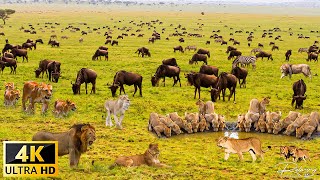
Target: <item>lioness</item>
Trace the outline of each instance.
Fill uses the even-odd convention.
[[[62,100],[56,100],[54,105],[54,109],[53,112],[56,117],[58,117],[67,116],[70,111],[74,111],[76,110],[76,106],[75,103],[69,100],[64,101]]]
[[[117,128],[122,129],[122,119],[123,121],[125,111],[129,108],[130,104],[130,103],[129,99],[127,95],[120,95],[118,99],[119,100],[113,101],[115,100],[107,100],[104,105],[107,113],[108,114],[106,118],[106,126],[113,126],[111,119],[111,112],[114,116],[114,118]],[[120,120],[118,121],[117,113],[118,115],[120,112]]]
[[[189,123],[182,119],[177,113],[178,112],[174,112],[167,115],[168,116],[169,116],[172,121],[173,119],[173,123],[174,122],[179,126],[181,130],[184,129],[188,133],[190,133],[188,134],[193,133],[192,127],[191,123]]]
[[[165,124],[161,122],[157,113],[150,113],[148,128],[149,131],[152,131],[152,128],[160,139],[161,135],[161,133],[164,133],[166,137],[171,137],[171,128],[166,126]]]
[[[43,83],[38,84],[38,83],[33,81],[29,81],[24,83],[22,100],[22,104],[23,110],[27,112],[32,113],[34,112],[34,104],[37,103],[43,103],[42,108],[42,113],[44,113],[47,111],[49,102],[51,98],[52,94],[52,85]],[[26,104],[25,106],[27,100],[29,100],[29,104],[28,108],[26,108]]]
[[[123,166],[127,167],[145,165],[157,167],[171,167],[165,164],[161,163],[160,162],[158,158],[159,158],[160,152],[158,146],[158,144],[150,144],[148,149],[146,150],[144,154],[129,156],[121,156],[116,159],[114,164],[112,164],[109,168],[109,169],[113,169],[116,166]]]
[[[238,154],[239,158],[242,162],[243,158],[242,152],[248,152],[251,154],[253,161],[253,162],[257,159],[256,156],[257,155],[261,157],[262,160],[263,158],[263,152],[261,148],[261,143],[259,139],[257,138],[252,137],[243,139],[237,139],[226,137],[219,137],[217,145],[220,147],[225,148],[225,155],[224,159],[227,160],[229,157],[230,153]]]
[[[87,151],[88,146],[91,146],[96,139],[95,132],[95,128],[89,124],[76,124],[71,127],[69,131],[61,133],[39,132],[34,135],[32,139],[34,141],[58,141],[58,155],[61,156],[68,154],[69,154],[70,167],[75,167],[78,165],[81,154]]]
[[[236,130],[238,127],[240,132],[245,130],[244,124],[245,120],[245,114],[239,114],[238,116]]]

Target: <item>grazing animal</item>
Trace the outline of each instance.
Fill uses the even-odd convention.
[[[208,65],[202,65],[200,68],[199,73],[210,75],[213,75],[218,76],[218,73],[219,69],[217,67]]]
[[[92,60],[97,60],[98,58],[99,56],[101,61],[101,56],[104,56],[106,58],[104,59],[108,61],[108,51],[107,50],[97,49],[93,56],[92,55]]]
[[[173,48],[174,50],[174,52],[179,51],[183,53],[184,53],[183,47],[182,46],[178,46]]]
[[[162,63],[163,65],[167,65],[174,66],[178,67],[178,65],[175,58],[171,58],[169,59],[163,60]]]
[[[60,69],[61,63],[57,61],[51,61],[53,62],[49,62],[47,65],[47,68],[46,68],[48,72],[49,76],[49,81],[55,82],[57,83],[59,79],[60,75]]]
[[[279,47],[275,45],[274,45],[271,50],[274,51],[275,50],[279,50]]]
[[[173,77],[174,81],[173,87],[179,80],[179,83],[181,88],[181,83],[179,75],[180,73],[180,68],[175,66],[165,65],[161,64],[157,69],[154,75],[155,76],[151,76],[151,80],[152,86],[156,86],[161,78],[163,78],[164,85],[165,87],[165,77],[169,77],[169,78]]]
[[[5,57],[10,58],[14,58],[14,55],[12,53],[6,52],[2,55]]]
[[[237,120],[237,124],[235,129],[237,129],[238,128],[240,132],[243,131],[245,131],[244,122],[245,124],[245,114],[239,114]]]
[[[24,49],[13,48],[11,51],[11,52],[16,60],[17,60],[17,57],[22,57],[23,59],[23,63],[25,58],[28,63],[28,58],[27,51],[28,50]]]
[[[234,67],[231,72],[231,74],[235,75],[239,81],[240,89],[243,85],[246,89],[246,78],[248,74],[248,71],[244,68],[238,67]],[[240,84],[240,80],[242,79],[242,81]]]
[[[189,59],[189,64],[193,64],[195,61],[196,65],[198,61],[203,61],[205,65],[206,63],[207,65],[207,56],[202,54],[194,54],[190,60]]]
[[[255,55],[257,52],[261,52],[263,50],[260,48],[255,48],[253,49],[252,49],[250,54],[254,53]]]
[[[112,127],[113,125],[111,119],[111,112],[114,116],[114,118],[116,126],[118,129],[122,129],[122,123],[124,116],[125,111],[129,108],[130,104],[130,101],[127,95],[120,95],[118,99],[116,100],[107,100],[104,105],[107,114],[106,121],[106,126],[108,126]],[[120,118],[119,121],[117,115],[120,114]]]
[[[263,58],[266,57],[268,58],[269,61],[269,59],[273,60],[272,55],[272,54],[262,51],[260,51],[257,55],[256,53],[256,58],[257,58],[261,57],[263,61]]]
[[[159,159],[160,151],[158,147],[158,144],[150,144],[148,149],[146,150],[144,154],[137,155],[131,156],[121,156],[116,159],[114,164],[112,164],[109,168],[109,169],[113,169],[115,166],[119,166],[130,167],[135,166],[146,165],[154,167],[171,167],[165,164],[161,163],[160,163]]]
[[[48,76],[47,69],[47,67],[49,63],[53,62],[53,60],[49,60],[45,59],[43,61],[42,59],[39,63],[39,65],[38,69],[35,70],[35,74],[36,78],[40,78],[39,77],[42,72],[42,77],[43,79],[43,75],[45,71]]]
[[[311,52],[313,53],[308,53],[308,56],[307,61],[312,61],[310,60],[318,61],[318,53],[315,53]]]
[[[210,57],[210,51],[208,50],[203,49],[199,49],[197,52],[197,54],[203,54],[208,56],[209,59]]]
[[[221,43],[221,45],[227,45],[229,43],[226,41],[222,40]]]
[[[280,70],[282,74],[280,78],[282,78],[288,75],[289,75],[289,78],[291,78],[291,75],[294,74],[302,73],[305,77],[310,77],[308,78],[312,79],[311,70],[309,66],[310,65],[304,64],[283,64],[280,68]]]
[[[237,57],[242,55],[242,52],[241,52],[237,50],[234,50],[230,51],[230,53],[228,57],[228,60],[233,59],[231,58]]]
[[[199,73],[189,73],[184,76],[187,78],[189,84],[194,86],[195,87],[194,100],[196,97],[197,90],[198,92],[199,100],[200,98],[200,87],[206,87],[204,88],[212,87],[212,88],[216,87],[217,81],[218,83],[218,78],[214,75],[210,75]]]
[[[237,48],[230,46],[228,46],[227,49],[226,53],[228,54],[230,52],[234,50],[237,50]]]
[[[48,108],[49,102],[52,96],[52,85],[48,84],[42,83],[39,84],[33,81],[29,81],[24,83],[22,100],[22,104],[23,110],[30,113],[34,113],[34,104],[37,103],[42,103],[42,113],[44,113],[46,112]],[[26,104],[26,103],[29,99],[29,105],[27,109]]]
[[[210,41],[206,41],[206,45],[210,45]]]
[[[309,48],[299,48],[298,51],[298,53],[307,52],[309,52]]]
[[[17,62],[17,61],[11,58],[9,58],[2,56],[1,59],[0,64],[1,64],[0,68],[1,67],[2,74],[4,69],[6,67],[10,67],[11,71],[10,74],[16,74]]]
[[[12,83],[8,82],[10,83],[5,83],[5,87],[4,100],[4,106],[15,106],[16,102],[19,100],[20,96],[20,91],[15,89],[14,90],[14,85],[13,81]]]
[[[94,93],[95,95],[96,85],[95,87],[96,83],[97,73],[93,70],[85,68],[82,68],[82,69],[78,71],[75,83],[73,84],[71,81],[73,93],[76,94],[80,94],[80,88],[81,84],[85,83],[86,94],[88,94],[87,91],[87,84],[90,83],[92,84],[92,88],[91,93]]]
[[[222,90],[223,101],[225,101],[225,92],[227,88],[229,89],[230,93],[228,100],[229,102],[233,94],[234,98],[234,102],[235,102],[236,90],[237,81],[237,77],[232,74],[229,74],[225,72],[221,72],[218,78],[218,81],[215,88],[216,89],[218,90],[211,90],[211,99],[214,103],[219,95],[219,100],[220,98],[220,94]]]
[[[118,45],[118,41],[116,40],[112,40],[111,46],[116,45]]]
[[[289,61],[290,57],[292,54],[292,50],[287,50],[286,54],[285,52],[286,61]]]
[[[185,48],[185,52],[187,49],[188,51],[192,50],[196,51],[197,49],[197,47],[195,46],[186,46]]]
[[[59,117],[66,116],[68,115],[70,111],[74,111],[76,110],[76,106],[75,103],[67,99],[66,101],[62,100],[56,100],[54,104],[54,108],[53,112],[55,116],[55,117]]]
[[[233,61],[232,66],[232,68],[236,68],[234,67],[238,66],[239,63],[243,65],[247,65],[252,64],[252,69],[255,69],[256,67],[256,57],[254,56],[239,56]]]
[[[34,42],[37,43],[44,44],[42,39],[38,39]]]
[[[139,47],[135,53],[138,53],[138,57],[139,57],[140,53],[143,58],[145,54],[146,55],[150,57],[151,57],[151,54],[148,48],[144,47],[141,47],[140,49]]]
[[[54,46],[59,47],[60,47],[60,43],[58,41],[50,39],[48,43],[48,45],[51,45],[51,47],[56,47]]]
[[[89,145],[90,147],[96,139],[95,133],[95,129],[92,125],[88,124],[75,124],[66,132],[61,133],[57,133],[43,132],[41,131],[36,133],[32,138],[33,141],[58,141],[58,156],[62,156],[68,154],[69,154],[69,162],[71,168],[76,167],[77,167],[80,159],[81,154],[85,153],[88,149]]]
[[[120,96],[122,92],[123,91],[125,95],[125,91],[123,86],[124,84],[129,85],[129,86],[134,85],[134,92],[133,96],[134,96],[137,90],[138,87],[140,91],[140,95],[142,98],[142,82],[143,78],[141,75],[131,72],[127,72],[123,70],[121,70],[116,73],[114,77],[113,84],[108,88],[111,90],[113,98],[114,97],[115,97],[118,87],[120,87]]]
[[[35,51],[36,49],[36,43],[31,42],[29,43],[23,43],[22,46],[23,49],[28,49],[28,47],[31,51],[33,47]]]
[[[303,102],[306,98],[306,96],[305,94],[307,89],[306,85],[302,79],[299,80],[295,82],[294,82],[293,86],[293,90],[294,94],[293,93],[291,105],[293,106],[296,101],[295,108],[296,109],[302,109],[303,107]]]
[[[261,142],[258,138],[252,137],[247,138],[243,139],[235,139],[227,137],[220,137],[217,144],[220,148],[221,147],[225,149],[225,155],[224,159],[227,160],[229,157],[230,153],[238,154],[240,161],[244,160],[243,159],[243,155],[241,153],[250,151],[249,152],[252,157],[253,162],[257,161],[256,160],[256,155],[260,156],[262,160],[263,158],[263,153],[264,153],[261,146]]]

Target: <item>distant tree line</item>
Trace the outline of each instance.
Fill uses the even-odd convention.
[[[10,15],[15,13],[15,10],[11,9],[0,9],[0,19],[2,19],[5,26],[5,24],[7,19],[11,18],[9,17]]]

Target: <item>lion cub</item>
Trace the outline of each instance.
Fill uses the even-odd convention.
[[[167,165],[162,163],[161,164],[158,158],[160,154],[160,152],[158,148],[158,144],[150,144],[148,149],[146,150],[144,154],[129,156],[121,156],[116,159],[114,164],[109,167],[109,169],[113,169],[116,166],[123,166],[127,167],[145,165],[157,167],[171,167]]]
[[[306,159],[308,159],[310,161],[311,161],[308,150],[304,149],[293,148],[292,152],[293,160],[296,162],[300,159],[304,160],[306,163]]]

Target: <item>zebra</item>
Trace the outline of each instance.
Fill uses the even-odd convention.
[[[257,52],[261,52],[263,50],[260,48],[255,48],[253,49],[252,49],[250,54],[254,53],[255,55]]]
[[[256,57],[254,56],[239,56],[233,61],[232,65],[232,69],[236,67],[237,65],[238,67],[239,62],[243,67],[243,65],[247,65],[252,64],[252,68],[255,69],[256,67],[255,63],[256,61]]]
[[[300,53],[304,52],[308,52],[309,49],[307,48],[299,48],[298,52]]]

